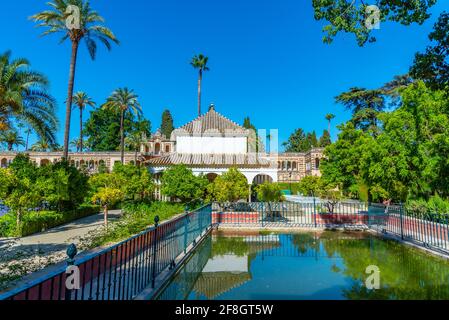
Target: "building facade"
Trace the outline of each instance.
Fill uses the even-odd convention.
[[[170,137],[164,136],[159,130],[143,143],[139,152],[125,152],[125,164],[146,165],[155,174],[156,180],[165,169],[177,164],[184,164],[191,168],[196,175],[205,174],[211,181],[217,176],[225,172],[231,167],[236,167],[245,175],[250,185],[259,184],[265,181],[297,183],[306,176],[320,176],[319,164],[323,157],[323,149],[313,149],[306,153],[279,153],[251,152],[251,132],[217,112],[212,104],[207,113],[173,131]],[[81,153],[69,153],[69,162],[78,168],[87,168],[89,172],[94,173],[101,167],[112,170],[114,165],[120,162],[120,152],[85,152]],[[60,161],[62,157],[62,152],[26,152],[32,161],[39,166]],[[18,152],[0,152],[0,167],[7,167],[16,156]]]

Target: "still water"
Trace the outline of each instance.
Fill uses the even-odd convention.
[[[163,300],[242,300],[261,299],[309,300],[384,299],[449,299],[449,261],[431,256],[419,250],[369,234],[354,233],[323,232],[319,233],[272,234],[268,233],[216,233],[208,237],[157,298]],[[380,288],[376,290],[368,290],[365,284],[368,276],[366,268],[373,265],[378,267],[380,272]]]

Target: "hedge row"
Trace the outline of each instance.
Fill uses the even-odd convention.
[[[41,232],[73,221],[82,218],[96,214],[100,212],[100,206],[94,206],[84,205],[77,209],[65,212],[47,211],[29,212],[24,215],[20,228],[17,231],[15,215],[10,213],[0,218],[0,237],[26,236]]]

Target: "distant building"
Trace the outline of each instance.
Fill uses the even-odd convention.
[[[254,143],[254,138],[250,131],[217,112],[212,104],[207,113],[173,131],[170,137],[164,136],[159,130],[143,143],[138,153],[132,152],[125,152],[125,164],[147,165],[155,175],[157,179],[164,170],[176,164],[184,164],[191,168],[195,174],[205,174],[211,181],[231,167],[237,167],[246,177],[250,185],[259,184],[265,181],[276,182],[298,182],[304,177],[309,175],[320,176],[319,164],[323,157],[323,149],[317,148],[305,153],[278,153],[252,152],[250,145]],[[85,167],[92,173],[97,172],[101,165],[112,171],[113,166],[120,161],[120,152],[95,152],[69,153],[69,160],[76,168]],[[62,152],[26,152],[38,166],[60,161],[62,157]],[[7,167],[18,152],[0,152],[0,167]],[[265,150],[262,142],[258,150]]]

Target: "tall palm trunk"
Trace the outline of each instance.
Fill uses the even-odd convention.
[[[328,123],[328,131],[330,135],[331,127],[331,120],[329,120]]]
[[[123,108],[121,112],[120,125],[121,143],[120,142],[121,156],[121,163],[124,164],[124,111]]]
[[[83,117],[82,110],[84,109],[80,108],[80,144],[79,148],[80,152],[83,152]]]
[[[76,67],[77,55],[78,51],[79,43],[78,41],[72,41],[72,50],[70,68],[69,74],[68,95],[66,103],[66,119],[65,126],[64,141],[64,145],[63,158],[68,161],[69,143],[70,126],[71,114],[72,103],[73,97],[74,83]]]
[[[29,139],[30,131],[27,131],[26,145],[25,149],[27,150],[25,151],[28,151],[29,143]]]
[[[7,146],[8,150],[9,151],[11,151],[9,152],[13,151],[13,144],[12,143],[8,143],[8,148]]]
[[[201,116],[201,94],[202,78],[202,70],[199,71],[198,86],[198,116]]]

